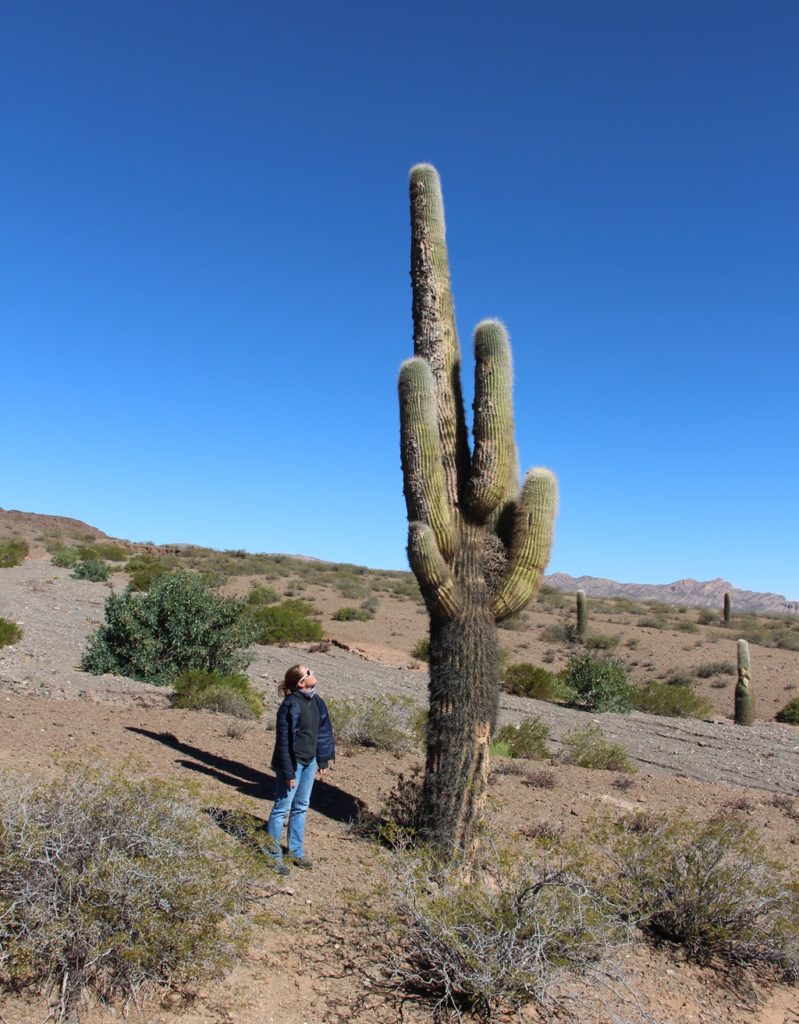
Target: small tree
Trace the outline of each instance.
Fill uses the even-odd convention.
[[[216,595],[197,573],[181,571],[163,575],[153,583],[148,594],[135,594],[129,591],[121,595],[111,594],[105,604],[105,621],[90,639],[81,664],[83,670],[97,674],[109,672],[157,684],[168,684],[185,669],[201,669],[226,675],[245,668],[251,659],[243,649],[252,641],[252,627],[244,617],[242,603]]]
[[[423,834],[443,851],[471,850],[486,793],[489,743],[495,723],[500,685],[500,660],[495,624],[523,609],[538,589],[550,552],[556,501],[556,480],[547,469],[530,470],[520,490],[513,429],[511,352],[505,328],[496,320],[483,321],[475,331],[474,445],[470,451],[460,381],[460,357],[449,277],[442,196],[438,174],[430,165],[417,165],[410,174],[414,356],[402,366],[399,381],[402,461],[409,528],[408,555],[430,615],[429,680],[430,711],[420,827]]]

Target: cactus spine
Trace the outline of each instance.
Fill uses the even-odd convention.
[[[408,556],[430,615],[430,706],[427,753],[420,826],[427,839],[443,850],[468,852],[473,848],[486,791],[489,741],[496,719],[500,678],[496,622],[521,610],[536,593],[549,557],[556,506],[556,480],[547,469],[530,469],[520,489],[513,421],[511,351],[505,327],[495,319],[481,322],[474,331],[475,385],[472,450],[469,445],[460,379],[460,356],[450,284],[441,184],[435,168],[418,164],[410,173],[414,355],[401,368],[399,382],[402,469],[409,525]]]
[[[738,678],[735,693],[734,722],[738,725],[751,725],[754,717],[753,699],[751,689],[750,656],[747,640],[739,639],[737,643],[737,658]]]
[[[729,625],[731,613],[731,597],[729,592],[725,592],[723,600],[723,621],[725,625]]]
[[[587,634],[587,612],[586,595],[583,590],[578,590],[576,594],[576,603],[577,621],[576,632],[577,638],[580,642],[584,642]]]

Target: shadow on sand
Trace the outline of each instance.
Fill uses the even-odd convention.
[[[161,743],[186,757],[176,759],[178,764],[182,767],[214,779],[235,789],[242,794],[271,802],[275,795],[275,783],[274,776],[253,768],[245,763],[222,757],[181,741],[170,732],[157,732],[129,725],[127,730]],[[317,780],[313,788],[311,806],[313,810],[332,820],[345,823],[355,820],[365,807],[365,803],[330,782]]]

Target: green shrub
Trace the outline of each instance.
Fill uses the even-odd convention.
[[[335,611],[332,616],[333,620],[338,621],[369,621],[373,616],[370,612],[365,609],[361,608],[346,606]]]
[[[577,707],[600,712],[615,712],[628,713],[632,707],[632,703],[625,666],[617,659],[598,656],[590,651],[572,656],[561,675],[561,682],[574,693],[573,702]]]
[[[322,640],[323,632],[321,624],[310,616],[314,610],[312,605],[301,600],[290,599],[276,605],[258,605],[248,607],[248,615],[255,631],[255,642],[265,645],[298,642],[312,642]]]
[[[507,666],[503,676],[503,687],[507,693],[519,696],[547,701],[569,700],[572,695],[563,685],[558,676],[544,668],[527,663],[518,663]]]
[[[108,672],[163,685],[170,683],[185,669],[199,668],[229,674],[245,668],[250,659],[243,650],[252,640],[252,626],[243,618],[243,607],[239,602],[215,595],[196,573],[177,571],[162,575],[146,594],[110,594],[105,604],[105,621],[90,639],[81,663],[83,670],[97,674]]]
[[[526,718],[518,725],[508,724],[499,729],[494,736],[494,743],[504,744],[508,748],[508,753],[500,756],[507,756],[512,758],[539,760],[549,758],[550,752],[546,742],[550,734],[549,728],[537,716],[533,718]]]
[[[522,1019],[522,1008],[533,1002],[549,1020],[559,1008],[578,1021],[596,995],[590,983],[579,989],[585,1002],[575,1004],[575,981],[582,976],[614,974],[608,962],[613,952],[627,938],[627,927],[619,921],[611,904],[579,874],[551,865],[544,853],[533,849],[522,854],[502,849],[474,866],[472,885],[463,885],[461,866],[455,861],[444,864],[406,853],[393,858],[389,890],[395,910],[396,932],[393,943],[398,949],[397,975],[403,984],[416,993],[422,992],[437,1004],[430,1019],[437,1019],[450,1009],[459,1020],[467,1010],[483,1021]]]
[[[246,605],[256,605],[272,604],[277,602],[279,598],[278,593],[271,587],[263,585],[257,585],[252,588],[246,598]]]
[[[118,562],[126,561],[129,554],[128,550],[119,545],[112,543],[97,543],[90,550],[92,553],[92,557],[109,561]]]
[[[489,753],[491,758],[511,758],[511,748],[508,742],[501,739],[495,738],[491,740],[489,747]]]
[[[0,568],[14,567],[22,563],[29,552],[29,547],[26,541],[19,539],[8,539],[0,542]]]
[[[110,568],[102,561],[94,559],[82,559],[77,562],[71,575],[74,579],[98,582],[106,581],[110,575]]]
[[[698,624],[703,625],[720,625],[720,617],[719,613],[708,609],[702,609],[698,612],[697,619]]]
[[[616,635],[594,634],[589,634],[585,641],[585,645],[588,649],[597,650],[608,650],[616,647],[620,640],[620,636]]]
[[[15,623],[0,617],[0,648],[15,644],[21,639],[23,634],[21,628]]]
[[[191,986],[230,967],[244,949],[246,934],[240,914],[249,890],[247,875],[256,868],[199,810],[189,804],[177,785],[135,777],[128,769],[93,771],[73,766],[55,782],[32,784],[7,776],[0,787],[0,946],[3,954],[0,982],[3,988],[56,991],[60,1005],[50,1016],[70,1019],[87,991],[104,1001],[119,999],[127,1003],[150,988]]]
[[[657,715],[688,718],[707,718],[713,716],[713,707],[707,700],[697,695],[688,687],[652,682],[641,688],[633,688],[631,692],[634,707],[639,710]]]
[[[776,721],[787,724],[795,725],[799,725],[799,697],[794,697],[789,701],[779,710],[775,716]]]
[[[135,592],[147,592],[152,588],[153,583],[169,571],[164,563],[156,559],[140,562],[136,559],[130,559],[126,566],[126,571],[130,572],[129,589]]]
[[[411,750],[417,745],[414,733],[414,711],[418,714],[419,708],[410,698],[399,696],[379,695],[366,697],[327,701],[334,732],[339,743],[343,745],[362,746],[398,752]]]
[[[71,568],[76,565],[80,558],[79,549],[76,547],[61,547],[52,552],[51,558],[52,564],[58,567]]]
[[[737,667],[733,662],[727,661],[715,661],[699,666],[695,671],[696,676],[700,678],[709,678],[713,676],[724,675],[736,675],[737,671]]]
[[[420,661],[429,662],[429,637],[424,637],[417,641],[410,653],[412,657]]]
[[[200,709],[221,712],[243,719],[261,719],[263,712],[263,700],[260,694],[254,690],[247,676],[242,674],[232,674],[224,675],[218,672],[211,672],[201,669],[185,670],[174,682],[173,706],[177,708]]]
[[[675,630],[684,632],[693,633],[699,632],[697,624],[690,620],[683,620],[676,623]]]
[[[622,746],[607,740],[601,729],[595,722],[584,728],[571,730],[562,739],[562,749],[560,757],[563,762],[585,768],[632,773],[638,770]]]
[[[733,814],[701,823],[660,818],[617,838],[612,849],[619,899],[649,935],[681,944],[690,958],[706,964],[721,963],[731,969],[750,968],[776,971],[785,981],[799,981],[799,887],[786,884],[778,867],[769,860],[758,832]]]

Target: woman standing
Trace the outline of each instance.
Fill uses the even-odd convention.
[[[285,696],[277,712],[275,745],[271,764],[276,773],[276,797],[267,825],[267,832],[272,840],[270,855],[275,859],[277,872],[284,875],[290,872],[282,857],[281,839],[284,822],[288,815],[288,861],[299,867],[311,870],[312,864],[304,855],[304,836],[306,816],[317,769],[321,777],[335,756],[334,741],[329,713],[323,700],[316,693],[317,680],[311,669],[301,664],[288,668],[282,688]]]

